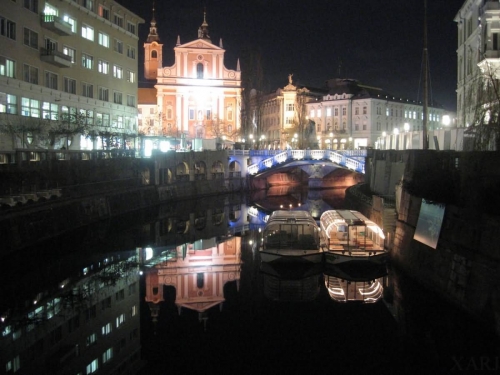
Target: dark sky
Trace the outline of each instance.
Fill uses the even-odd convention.
[[[382,88],[395,95],[414,100],[422,99],[422,72],[424,0],[314,0],[307,2],[303,0],[184,0],[176,1],[156,0],[156,17],[159,35],[164,46],[164,65],[173,64],[173,50],[178,34],[183,44],[197,38],[197,30],[203,20],[203,10],[206,6],[210,34],[213,43],[218,45],[221,37],[225,51],[225,66],[235,70],[237,58],[241,58],[241,69],[245,69],[244,57],[251,51],[259,51],[268,90],[286,86],[289,73],[293,73],[294,82],[306,85],[321,87],[327,79],[337,77],[357,79],[364,84]],[[428,37],[431,99],[441,104],[448,110],[456,111],[456,64],[457,26],[453,19],[465,0],[428,0]],[[148,34],[152,11],[152,0],[119,0],[119,2],[146,20],[140,27],[140,47]]]

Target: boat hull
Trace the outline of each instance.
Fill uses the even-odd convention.
[[[361,254],[351,255],[347,252],[325,252],[325,262],[328,264],[339,264],[353,261],[357,261],[370,262],[376,264],[386,264],[388,257],[388,252],[382,252],[374,254],[369,252],[365,252]]]
[[[295,251],[277,250],[261,250],[260,253],[261,260],[268,263],[275,262],[280,262],[297,263],[295,262],[313,263],[315,264],[323,262],[323,251],[305,250],[301,251],[293,250]]]

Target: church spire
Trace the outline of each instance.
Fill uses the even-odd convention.
[[[147,43],[158,42],[160,42],[159,37],[157,33],[156,23],[155,16],[155,8],[154,3],[153,1],[152,18],[151,22],[150,31],[147,39]]]
[[[208,30],[208,24],[206,20],[206,8],[204,11],[203,24],[199,27],[198,32],[198,38],[201,39],[205,40],[211,43],[211,41]]]

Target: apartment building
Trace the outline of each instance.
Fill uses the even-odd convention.
[[[91,149],[134,148],[137,135],[137,63],[138,29],[143,20],[113,0],[4,0],[0,9],[0,151],[9,151],[21,148],[30,149]]]

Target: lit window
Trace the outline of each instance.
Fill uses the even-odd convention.
[[[94,333],[93,333],[88,336],[87,335],[86,342],[86,346],[90,346],[95,343],[97,339],[97,335]]]
[[[47,102],[43,102],[42,105],[42,115],[44,119],[57,120],[58,118],[58,105],[53,103]]]
[[[120,67],[115,65],[113,67],[113,75],[115,78],[122,79],[123,77],[123,68]]]
[[[87,25],[82,25],[82,37],[88,40],[93,41],[94,41],[94,29],[91,27]]]
[[[77,24],[75,19],[74,18],[67,16],[69,15],[64,15],[63,18],[63,20],[69,24],[70,24],[71,30],[72,33],[76,33],[77,29]]]
[[[4,57],[0,56],[0,75],[12,78],[15,78],[15,62]]]
[[[14,95],[7,94],[2,92],[0,92],[0,113],[18,114],[17,113],[17,97]]]
[[[103,353],[102,358],[102,362],[105,363],[112,359],[113,355],[113,347],[109,348]]]
[[[133,83],[135,82],[135,73],[131,71],[128,71],[128,79],[127,77],[128,82]]]
[[[111,323],[107,323],[106,325],[102,326],[101,333],[104,336],[110,334],[112,330],[112,326]]]
[[[98,359],[94,359],[91,363],[86,366],[86,374],[88,375],[93,373],[97,371],[98,369]]]
[[[109,63],[105,61],[101,60],[99,60],[98,63],[98,71],[103,74],[108,74],[109,72]]]
[[[108,48],[109,48],[109,36],[103,33],[99,32],[98,37],[98,43],[102,46]]]
[[[63,53],[71,58],[71,62],[74,63],[75,63],[76,55],[76,50],[67,46],[64,46],[63,49]]]
[[[38,100],[27,98],[22,98],[21,101],[21,115],[29,117],[40,117],[40,103]]]

